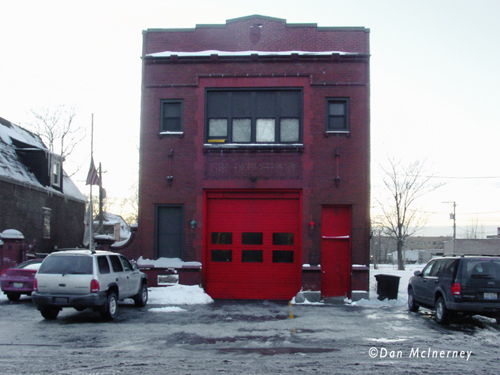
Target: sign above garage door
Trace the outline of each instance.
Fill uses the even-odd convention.
[[[203,267],[205,291],[214,299],[263,299],[288,300],[294,297],[301,288],[301,191],[259,191],[211,190],[205,192],[205,226]]]

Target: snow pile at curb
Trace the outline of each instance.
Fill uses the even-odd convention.
[[[173,285],[175,286],[163,287],[148,288],[149,293],[148,304],[171,305],[182,305],[205,304],[214,303],[213,299],[205,293],[205,291],[200,287],[196,285],[192,286],[186,285]]]

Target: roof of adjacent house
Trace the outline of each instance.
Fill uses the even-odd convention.
[[[57,194],[62,193],[49,186],[44,186],[20,159],[16,152],[16,145],[13,143],[22,144],[27,148],[37,149],[48,154],[51,153],[44,144],[39,136],[7,120],[0,117],[0,179],[9,182]],[[80,201],[86,202],[86,198],[79,190],[67,174],[63,170],[63,195],[69,198]]]

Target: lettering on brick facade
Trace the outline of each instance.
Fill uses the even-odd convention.
[[[253,162],[248,161],[238,162],[224,162],[211,162],[207,163],[205,171],[205,179],[219,180],[224,179],[248,179],[249,176],[258,178],[287,179],[301,179],[301,169],[299,163],[289,162]]]

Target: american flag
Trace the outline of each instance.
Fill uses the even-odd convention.
[[[93,158],[92,157],[91,162],[90,168],[89,170],[86,182],[86,185],[99,185],[100,183],[99,175],[98,174],[94,164]]]

